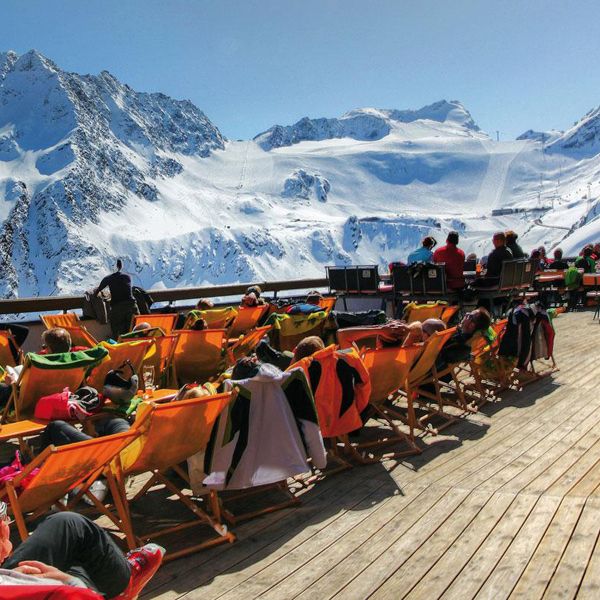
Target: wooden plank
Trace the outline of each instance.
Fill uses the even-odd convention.
[[[394,498],[385,490],[383,494],[371,494],[335,520],[306,538],[302,543],[298,544],[299,536],[275,550],[265,559],[253,563],[250,569],[246,569],[246,573],[260,569],[254,575],[229,590],[229,592],[218,597],[222,600],[235,600],[240,597],[251,598],[262,596],[276,584],[287,578],[290,574],[304,566],[315,554],[319,554],[325,551],[334,544],[346,533],[356,527],[360,527],[369,514],[366,509],[375,505],[387,504]]]
[[[261,600],[275,600],[294,597],[332,570],[337,565],[356,549],[385,527],[412,503],[423,503],[424,496],[418,494],[416,490],[411,487],[408,494],[394,497],[376,507],[368,516],[323,551],[315,554],[312,544],[303,544],[302,549],[305,555],[306,561],[302,566],[261,595]],[[286,555],[281,561],[289,562]]]
[[[426,578],[422,579],[414,588],[405,590],[399,597],[407,597],[418,600],[429,600],[440,597],[469,561],[501,519],[515,498],[508,494],[494,494],[488,502],[465,530],[452,544],[444,554],[429,571]]]
[[[446,502],[446,489],[439,487],[428,487],[419,495],[403,510],[364,542],[354,547],[347,547],[344,558],[330,569],[319,579],[308,587],[298,596],[298,600],[309,600],[316,597],[323,598],[330,598],[338,592],[353,578],[362,573],[363,570],[379,558],[383,552],[426,515]]]
[[[340,517],[385,484],[395,486],[389,479],[371,478],[366,480],[362,484],[333,497],[328,502],[318,506],[318,510],[313,509],[303,510],[302,506],[298,507],[292,519],[278,522],[277,526],[262,534],[260,540],[249,539],[247,543],[239,543],[231,546],[229,552],[216,562],[203,566],[200,572],[190,573],[188,577],[196,587],[212,580],[210,588],[204,588],[202,598],[207,600],[221,596],[258,573],[266,566],[275,561],[280,556],[289,552]],[[392,494],[390,488],[386,494]],[[185,594],[185,598],[194,598]]]
[[[479,599],[493,598],[497,600],[508,598],[555,515],[560,503],[560,499],[555,497],[541,497],[508,549],[475,597]]]
[[[198,554],[193,555],[183,561],[175,561],[162,568],[152,581],[153,586],[147,586],[145,594],[153,593],[154,598],[163,588],[167,588],[165,598],[175,598],[181,596],[168,589],[175,581],[185,579],[192,584],[203,585],[224,570],[228,569],[247,556],[259,551],[279,536],[283,536],[297,529],[301,529],[310,518],[324,511],[331,511],[331,507],[343,500],[345,495],[354,487],[361,487],[364,481],[376,477],[385,477],[379,465],[373,465],[352,471],[351,476],[341,479],[332,477],[300,493],[302,504],[297,507],[276,512],[243,524],[235,528],[238,540],[233,546],[221,545]]]
[[[370,597],[374,600],[397,600],[401,594],[415,586],[420,580],[428,579],[428,573],[431,568],[464,531],[487,503],[491,496],[491,492],[473,492],[466,499],[430,538],[424,542],[418,550],[409,557],[407,556],[404,562],[400,561],[396,570]]]
[[[361,551],[375,544],[379,556],[360,573],[355,573],[351,581],[336,594],[333,598],[365,598],[377,590],[394,571],[397,565],[401,563],[425,542],[452,514],[468,495],[468,490],[450,490],[444,497],[443,501],[438,503],[415,523],[398,539],[392,539],[386,535],[383,539],[371,540],[362,546]]]
[[[599,530],[598,515],[598,507],[586,503],[556,571],[552,577],[543,598],[560,598],[564,600],[575,597],[587,566],[597,539]]]
[[[472,598],[476,594],[496,565],[508,547],[527,518],[536,501],[534,496],[518,495],[501,519],[443,595],[442,598],[455,599]]]
[[[578,591],[577,598],[583,600],[597,600],[600,596],[600,537],[596,539],[596,543],[591,556]],[[595,500],[587,503],[598,508],[598,504]]]
[[[539,544],[510,596],[511,600],[528,600],[542,597],[551,578],[570,539],[585,504],[584,500],[580,498],[568,498],[562,500],[561,504],[546,532]]]

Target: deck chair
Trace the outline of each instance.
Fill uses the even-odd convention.
[[[17,363],[13,353],[13,348],[18,350],[19,356],[21,352],[12,334],[8,331],[0,330],[0,367],[10,366],[14,367]]]
[[[256,347],[262,339],[273,327],[269,326],[258,327],[250,331],[245,335],[239,337],[227,350],[227,356],[229,365],[233,365],[237,360],[250,354]]]
[[[464,392],[457,378],[454,365],[450,365],[439,371],[436,367],[436,361],[442,349],[455,332],[457,328],[450,328],[433,334],[423,345],[423,351],[409,372],[403,390],[406,396],[408,407],[407,423],[412,432],[415,427],[435,436],[441,430],[456,421],[458,417],[449,413],[444,410],[445,405],[452,405],[465,412],[473,412],[477,410],[468,404],[464,396]],[[436,416],[442,419],[442,424],[434,428],[428,421]],[[442,393],[446,387],[457,397],[455,401],[450,400]],[[423,416],[417,417],[414,408],[415,402],[426,411]],[[448,383],[441,379],[445,375],[450,376],[452,382]],[[433,392],[423,386],[433,386]]]
[[[140,376],[144,359],[151,346],[155,343],[154,339],[144,339],[114,344],[105,342],[101,342],[98,347],[103,348],[107,351],[106,358],[93,369],[87,378],[86,384],[93,387],[99,391],[103,390],[105,377],[110,370],[117,369],[128,360],[131,364],[135,372]]]
[[[434,318],[441,319],[448,323],[443,317],[444,315],[448,319],[452,317],[459,308],[450,307],[447,302],[437,301],[433,303],[419,304],[413,302],[409,303],[404,309],[403,318],[409,323],[416,321],[423,321],[430,318]]]
[[[80,387],[88,370],[96,365],[108,356],[108,351],[99,345],[89,350],[56,354],[40,355],[32,353],[26,354],[24,361],[23,368],[17,381],[13,386],[12,394],[2,415],[5,421],[10,411],[14,409],[14,416],[16,421],[29,418],[33,415],[36,403],[41,397],[62,391],[66,387],[73,391]]]
[[[80,327],[80,321],[78,315],[74,313],[67,312],[53,315],[39,315],[46,329],[50,329],[58,327],[66,328],[67,327]]]
[[[255,328],[263,317],[267,312],[270,307],[266,304],[251,307],[241,306],[237,309],[237,314],[233,322],[229,331],[229,337],[234,338],[246,333]]]
[[[164,387],[175,383],[173,369],[173,360],[178,337],[177,333],[174,335],[167,335],[160,337],[152,338],[154,343],[150,346],[144,357],[143,366],[151,366],[154,368],[155,380],[159,387]]]
[[[419,344],[405,347],[392,346],[362,351],[363,362],[370,375],[371,385],[371,391],[369,403],[374,413],[374,418],[385,423],[390,427],[392,434],[376,441],[359,444],[359,448],[380,448],[392,444],[403,443],[407,446],[406,450],[394,453],[385,457],[398,457],[416,454],[422,452],[415,442],[414,427],[410,428],[408,434],[401,430],[396,423],[397,415],[390,402],[405,385],[408,375],[414,364],[418,359],[423,350],[423,346]],[[409,412],[413,411],[412,399],[409,399]]]
[[[337,301],[337,296],[329,296],[327,297],[323,297],[319,299],[319,306],[327,313],[331,312],[334,308]]]
[[[266,322],[266,325],[272,325],[271,340],[272,344],[277,350],[284,351],[292,351],[301,340],[308,336],[322,336],[325,323],[327,319],[327,314],[323,311],[305,315],[294,315],[273,313]]]
[[[174,329],[178,317],[178,313],[171,313],[163,314],[154,313],[150,314],[134,315],[132,321],[131,327],[132,331],[137,324],[144,322],[148,323],[152,328],[157,327],[161,329],[166,334],[170,334]]]
[[[178,465],[190,457],[203,451],[208,443],[213,426],[219,415],[232,399],[233,393],[225,393],[216,395],[177,401],[163,404],[143,403],[138,409],[133,430],[141,433],[135,442],[127,447],[116,457],[112,467],[115,474],[121,500],[119,520],[124,524],[124,529],[130,548],[138,544],[138,537],[134,535],[129,508],[130,504],[141,498],[157,485],[162,486],[177,497],[196,517],[193,521],[182,523],[156,531],[139,535],[144,540],[152,540],[164,535],[181,531],[195,525],[206,524],[217,533],[217,537],[182,550],[168,554],[167,559],[171,560],[217,544],[234,541],[235,537],[220,521],[220,509],[216,491],[208,491],[212,517],[165,476],[166,471],[173,469],[187,481],[187,475]],[[132,499],[126,498],[125,477],[148,473],[152,476]]]
[[[99,342],[94,337],[83,325],[76,327],[67,327],[69,326],[62,327],[69,333],[71,338],[72,346],[86,346],[91,348],[98,345]]]
[[[328,454],[341,466],[332,471],[328,469],[328,473],[335,472],[351,467],[342,454],[356,460],[361,464],[374,461],[365,459],[350,442],[349,434],[362,428],[361,415],[368,405],[371,392],[370,376],[355,346],[345,350],[337,350],[334,344],[296,362],[293,367],[302,367],[311,386],[318,415],[321,434],[328,447]]]
[[[37,519],[56,505],[63,510],[70,510],[83,495],[99,504],[93,495],[87,493],[90,486],[102,473],[119,452],[140,434],[137,430],[130,431],[57,447],[49,446],[31,462],[14,479],[5,482],[4,486],[0,488],[0,498],[7,499],[11,511],[13,515],[22,541],[28,538],[27,522]],[[64,506],[58,501],[77,485],[81,487],[75,498]],[[109,485],[118,502],[120,498],[114,482],[109,477]],[[22,490],[21,485],[36,468],[40,469]]]
[[[238,313],[237,309],[232,307],[203,310],[193,310],[188,313],[182,329],[190,329],[197,320],[201,319],[205,320],[209,329],[228,329],[234,322]]]
[[[498,355],[498,350],[507,321],[505,318],[492,324],[491,328],[496,337],[491,343],[483,336],[473,342],[472,347],[471,357],[467,365],[460,365],[461,370],[467,378],[465,385],[466,389],[473,389],[479,397],[478,406],[488,401],[495,401],[500,392],[510,388],[515,384],[514,369],[516,360]]]
[[[226,367],[226,358],[224,354],[224,348],[226,341],[226,329],[207,329],[198,331],[192,330],[179,330],[173,361],[177,380],[181,384],[194,382],[203,383],[220,374]]]

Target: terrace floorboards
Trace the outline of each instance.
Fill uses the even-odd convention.
[[[555,322],[557,338],[555,355],[560,371],[519,391],[504,392],[500,402],[489,404],[443,431],[443,435],[423,438],[424,452],[418,456],[360,467],[326,477],[301,493],[302,504],[242,524],[234,528],[238,540],[165,565],[145,590],[143,599],[288,599],[337,598],[342,599],[461,598],[600,598],[600,590],[600,366],[600,327],[590,311],[562,315]],[[194,536],[193,528],[181,535]]]

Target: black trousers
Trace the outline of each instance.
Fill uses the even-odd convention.
[[[109,320],[113,339],[117,340],[120,335],[130,331],[132,319],[135,314],[139,314],[136,302],[132,299],[110,304],[110,313]]]
[[[18,546],[11,556],[3,563],[2,567],[8,569],[16,568],[21,561],[34,560],[42,562],[81,579],[91,588],[111,598],[124,591],[130,581],[130,565],[116,544],[103,529],[85,517],[77,513],[63,512],[50,515],[38,526],[30,537]]]
[[[49,422],[41,438],[40,446],[41,450],[52,444],[58,446],[92,439],[91,437],[65,421],[57,420]],[[116,416],[107,416],[106,418],[95,421],[94,426],[98,436],[104,436],[127,431],[131,428],[127,420]]]

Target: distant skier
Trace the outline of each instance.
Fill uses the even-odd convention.
[[[129,331],[131,326],[131,322],[134,315],[139,313],[137,305],[132,293],[132,284],[130,275],[121,272],[123,266],[120,258],[116,263],[117,271],[103,278],[99,285],[94,291],[94,295],[98,295],[98,293],[108,286],[111,295],[109,320],[113,337],[116,341],[120,335]]]

